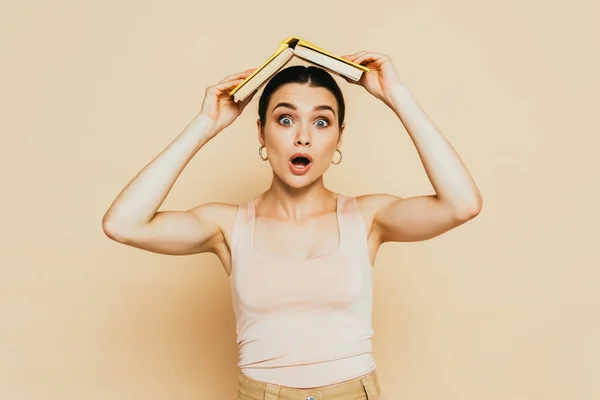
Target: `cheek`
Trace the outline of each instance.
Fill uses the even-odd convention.
[[[290,139],[284,132],[278,132],[275,130],[269,131],[271,132],[266,132],[265,137],[266,145],[269,152],[274,156],[284,153],[290,147],[289,143]]]
[[[313,135],[313,146],[317,151],[317,148],[320,152],[327,153],[335,151],[337,144],[338,140],[338,136],[337,132],[329,132],[324,134],[318,135]]]

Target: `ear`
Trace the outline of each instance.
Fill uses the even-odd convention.
[[[257,119],[256,124],[257,124],[258,138],[259,142],[261,146],[265,145],[264,131],[263,130],[261,124],[260,119]]]
[[[337,146],[336,148],[339,149],[341,148],[343,141],[343,135],[345,128],[345,124],[342,124],[341,129],[340,127],[340,132],[338,137]]]

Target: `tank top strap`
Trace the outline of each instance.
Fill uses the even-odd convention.
[[[367,235],[362,215],[360,211],[356,197],[339,194],[340,198],[340,229],[350,246],[349,248],[357,250],[366,248],[367,244]]]
[[[250,229],[252,221],[254,217],[254,209],[252,200],[247,203],[239,205],[234,222],[231,235],[232,255],[235,259],[235,255],[241,251],[245,241],[249,238],[251,233]]]
[[[353,249],[357,251],[363,250],[367,244],[367,237],[361,212],[360,211],[356,197],[351,197],[338,193],[337,206],[337,211],[340,239],[339,249]],[[232,261],[235,262],[236,256],[245,252],[252,253],[253,248],[249,248],[246,246],[253,246],[253,242],[255,218],[255,211],[254,198],[247,203],[239,205],[234,222],[231,235],[232,255]]]

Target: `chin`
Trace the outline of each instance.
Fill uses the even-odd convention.
[[[277,177],[283,184],[292,188],[297,189],[303,188],[309,186],[319,179],[321,175],[313,173],[308,173],[304,175],[296,175],[287,170],[283,174],[275,173]]]
[[[318,177],[312,178],[309,176],[300,176],[290,175],[281,180],[288,186],[297,189],[303,188],[311,185],[316,181]]]

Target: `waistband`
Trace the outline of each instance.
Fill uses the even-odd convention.
[[[379,383],[376,371],[374,370],[367,375],[336,384],[306,389],[295,388],[258,381],[251,378],[239,371],[239,375],[238,398],[252,400],[256,399],[265,400],[345,400],[349,398],[360,398],[364,396],[369,400],[384,400]]]

